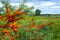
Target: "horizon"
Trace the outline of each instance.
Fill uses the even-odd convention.
[[[39,9],[41,10],[41,14],[60,14],[60,0],[27,0],[27,2],[25,4],[29,6],[30,8],[30,6],[34,6],[34,10]],[[9,0],[12,6],[17,6],[24,0]],[[1,1],[0,3],[0,7],[2,7]]]

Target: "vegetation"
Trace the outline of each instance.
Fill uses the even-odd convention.
[[[20,7],[16,9],[16,7],[12,8],[14,7],[12,6],[5,0],[4,2],[4,0],[1,2],[5,4],[4,5],[0,10],[1,11],[0,15],[1,13],[0,18],[0,40],[60,40],[60,18],[53,17],[49,17],[49,18],[46,16],[32,16],[34,15],[33,9],[32,11],[33,7],[28,8],[30,7],[27,6],[23,4],[26,2],[24,0],[23,3],[19,6]],[[41,13],[41,11],[38,12],[37,10],[36,13],[38,15],[38,13]],[[8,3],[8,4],[7,5],[7,3]]]
[[[42,10],[36,9],[35,14],[36,15],[40,15],[41,11]]]

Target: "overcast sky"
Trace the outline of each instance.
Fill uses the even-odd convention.
[[[37,9],[40,9],[42,12],[42,14],[60,14],[60,0],[27,0],[26,5],[30,6],[34,6],[36,10]],[[11,3],[11,5],[16,6],[20,4],[23,0],[9,0]],[[0,6],[1,8],[1,4],[0,2]]]

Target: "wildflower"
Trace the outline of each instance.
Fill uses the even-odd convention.
[[[10,30],[2,30],[3,33],[7,36],[9,36]]]

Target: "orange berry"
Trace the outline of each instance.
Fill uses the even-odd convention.
[[[9,36],[10,30],[2,30],[3,33],[7,36]]]
[[[10,39],[10,40],[14,40],[15,37],[13,35]]]
[[[2,20],[3,16],[0,16],[0,20]]]

